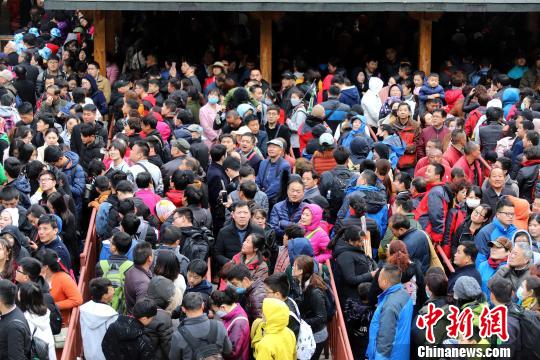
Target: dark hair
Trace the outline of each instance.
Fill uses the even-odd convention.
[[[176,190],[185,190],[187,186],[194,183],[195,181],[196,174],[191,170],[182,170],[176,169],[173,173],[171,177],[171,180]]]
[[[433,163],[435,164],[429,164],[429,166],[433,166],[435,171],[434,171],[436,175],[437,175],[441,178],[439,179],[443,179],[445,173],[445,169],[444,168],[441,164],[437,163]]]
[[[509,279],[501,277],[492,277],[488,282],[488,287],[491,292],[497,301],[504,304],[508,304],[512,302],[512,297],[513,287],[512,283]]]
[[[111,187],[110,181],[108,177],[106,176],[100,176],[102,175],[95,177],[94,184],[95,188],[102,192],[105,191],[109,190]]]
[[[150,148],[147,142],[145,141],[138,141],[132,146],[137,146],[141,151],[144,157],[146,158],[148,157],[150,152]]]
[[[463,252],[468,256],[470,256],[473,263],[475,262],[478,252],[478,250],[474,242],[470,241],[462,241],[459,245],[463,246]]]
[[[386,264],[385,264],[381,271],[384,270],[384,271],[389,282],[394,285],[400,283],[401,281],[401,273],[402,273],[399,267],[395,265],[388,263]]]
[[[55,145],[51,146],[49,146],[45,149],[44,154],[44,161],[47,163],[54,163],[64,156],[62,151],[59,146]]]
[[[491,107],[487,109],[485,114],[487,122],[490,123],[492,122],[495,123],[503,119],[504,114],[503,109],[495,107]]]
[[[4,162],[4,169],[7,174],[12,178],[17,179],[20,174],[22,166],[21,162],[17,158],[13,157],[8,157]]]
[[[258,191],[258,187],[254,181],[244,181],[244,182],[240,184],[239,191],[242,192],[247,199],[252,200],[254,199]]]
[[[41,272],[42,265],[40,261],[35,258],[31,257],[24,257],[18,261],[18,265],[21,266],[22,269],[25,275],[27,275],[31,281],[36,282],[38,281],[40,276]]]
[[[205,277],[208,271],[208,267],[206,262],[204,260],[200,259],[195,259],[191,261],[190,262],[186,271],[194,273],[202,277]]]
[[[87,137],[90,136],[95,136],[96,134],[96,127],[94,124],[88,123],[84,123],[80,125],[80,132],[81,136]]]
[[[162,232],[160,240],[161,240],[161,243],[169,245],[173,244],[177,241],[181,241],[183,237],[181,229],[175,226],[171,225],[171,226],[166,227]]]
[[[113,236],[111,240],[111,244],[115,246],[120,255],[124,255],[127,254],[131,247],[132,241],[131,236],[126,233],[122,232],[118,232]]]
[[[305,233],[305,229],[300,226],[296,224],[291,224],[286,227],[283,234],[287,235],[288,239],[290,240],[296,238],[300,238],[304,237]]]
[[[177,208],[175,211],[176,215],[177,213],[179,217],[184,217],[187,222],[193,223],[194,218],[193,213],[193,212],[190,208],[184,207],[180,208]]]
[[[186,186],[186,187],[184,191],[184,196],[186,199],[187,205],[197,205],[201,204],[203,196],[203,194],[201,190],[195,186],[190,184],[190,185]]]
[[[152,177],[150,173],[146,171],[144,171],[137,174],[136,179],[136,184],[139,189],[144,189],[149,188],[151,183],[152,183]]]
[[[110,280],[106,278],[95,278],[89,281],[89,289],[90,295],[93,301],[99,303],[100,303],[103,296],[108,293],[108,288],[112,286],[113,286]]]
[[[405,172],[401,172],[396,176],[396,180],[399,182],[404,184],[406,190],[410,189],[410,187],[412,180],[412,176]]]
[[[252,274],[251,273],[249,269],[243,264],[238,264],[232,266],[227,273],[227,279],[228,281],[237,280],[241,281],[245,278],[249,279],[250,281],[253,280]]]
[[[38,221],[38,226],[45,225],[49,225],[54,229],[58,229],[58,221],[54,215],[46,214],[45,215],[41,215]]]
[[[396,230],[397,230],[402,228],[407,230],[410,229],[411,223],[410,225],[410,221],[408,217],[402,214],[394,214],[390,219],[390,223],[392,224],[392,228]]]
[[[375,186],[377,183],[377,176],[375,172],[371,170],[364,170],[360,175],[366,182],[368,185]]]
[[[184,295],[182,303],[182,307],[186,309],[191,311],[198,310],[202,307],[204,302],[201,294],[197,292],[189,292]]]
[[[3,305],[8,306],[13,306],[15,303],[17,292],[17,288],[15,284],[9,280],[5,279],[1,279],[0,282],[0,301]]]
[[[242,165],[239,171],[239,176],[242,178],[249,177],[247,176],[254,175],[255,177],[256,173],[255,171],[251,166],[247,165]]]
[[[240,200],[234,203],[233,204],[230,208],[230,211],[233,212],[237,210],[238,208],[247,207],[251,214],[251,209],[248,202]]]
[[[345,226],[345,230],[343,234],[343,237],[346,242],[355,242],[361,240],[364,235],[365,237],[365,234],[361,227],[354,225],[346,227]]]
[[[241,167],[241,165],[240,160],[239,160],[235,157],[229,156],[231,157],[226,157],[223,163],[223,169],[230,169],[234,171],[239,171]]]
[[[448,291],[448,280],[444,273],[442,274],[431,272],[428,269],[428,273],[426,274],[425,281],[426,285],[432,294],[436,297],[443,297],[447,295]]]
[[[333,157],[338,165],[345,165],[349,159],[349,154],[348,150],[344,147],[342,146],[338,146],[333,152]]]
[[[150,115],[149,115],[142,118],[142,124],[144,124],[146,126],[150,126],[151,129],[156,129],[157,125],[157,120],[154,116]]]
[[[495,213],[497,213],[504,207],[510,207],[514,208],[514,204],[507,198],[505,197],[501,197],[501,198],[498,202],[495,209]]]
[[[19,191],[14,187],[4,187],[0,192],[0,199],[5,201],[16,200],[14,199],[19,199]]]
[[[153,300],[146,298],[144,298],[137,301],[134,306],[132,310],[132,314],[134,318],[139,319],[146,317],[150,318],[156,316],[157,312],[157,306]]]
[[[54,213],[61,217],[63,221],[67,220],[69,216],[74,216],[69,209],[65,199],[63,195],[59,191],[55,191],[48,196],[47,200],[52,206]]]
[[[133,252],[133,261],[135,265],[144,265],[149,257],[153,255],[152,248],[151,244],[145,241],[141,241],[143,242],[138,242],[135,246]]]
[[[38,252],[37,257],[40,262],[41,262],[43,266],[48,266],[51,271],[55,273],[63,271],[62,267],[60,264],[60,259],[57,253],[53,250],[45,248],[43,248]]]
[[[225,156],[226,152],[226,148],[224,145],[220,144],[215,144],[211,147],[210,151],[210,155],[213,162],[217,162],[219,161]]]
[[[264,279],[264,284],[270,288],[273,292],[278,292],[285,298],[289,296],[290,290],[290,284],[287,275],[284,273],[275,273]]]
[[[234,304],[238,302],[238,296],[232,288],[228,287],[222,291],[216,290],[212,292],[210,299],[211,300],[211,304],[218,307],[224,304],[229,306]]]
[[[294,260],[294,264],[296,264],[297,268],[303,271],[301,285],[303,288],[309,279],[309,286],[316,288],[318,288],[324,292],[327,288],[326,284],[324,281],[319,275],[314,273],[314,267],[315,265],[314,260],[312,257],[305,255],[300,255]]]
[[[141,221],[136,214],[132,213],[128,213],[123,216],[121,223],[122,228],[130,237],[130,238],[136,235],[141,222]]]
[[[133,193],[133,187],[131,182],[127,180],[122,180],[118,182],[115,188],[116,192],[131,193]]]
[[[172,250],[164,249],[160,249],[157,253],[154,270],[154,275],[160,275],[172,281],[176,281],[180,272],[180,264],[176,255]]]
[[[414,205],[411,199],[409,198],[406,199],[402,198],[397,198],[395,201],[395,205],[401,207],[405,212],[410,213],[414,210]]]

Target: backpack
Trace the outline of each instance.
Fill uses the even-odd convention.
[[[296,343],[296,351],[298,360],[308,360],[312,357],[315,352],[316,348],[316,344],[311,327],[310,325],[306,323],[303,319],[299,318],[297,314],[301,314],[299,310],[296,303],[290,298],[289,298],[295,307],[296,313],[292,311],[289,311],[290,316],[291,316],[298,322],[300,326],[298,335]]]
[[[540,346],[537,345],[540,343],[540,315],[533,311],[521,308],[511,307],[509,310],[509,314],[519,319],[521,336],[521,344],[520,359],[540,359]]]
[[[53,303],[51,304],[55,307],[52,309],[48,306],[49,312],[50,310],[50,325],[53,335],[57,335],[60,334],[62,327],[62,319],[60,311],[57,306],[57,305]]]
[[[31,348],[30,349],[30,355],[29,360],[49,360],[49,344],[39,337],[35,337],[35,333],[38,328],[34,328],[34,330],[30,337]],[[14,321],[19,322],[24,325],[24,322],[18,319],[14,319]]]
[[[207,228],[203,227],[200,233],[195,234],[189,238],[184,240],[182,251],[182,255],[186,256],[190,261],[196,259],[200,259],[205,261],[208,259],[211,245],[213,245],[213,238],[210,232]]]
[[[103,273],[102,277],[110,280],[114,289],[114,294],[113,299],[111,305],[119,314],[125,314],[126,310],[125,298],[124,293],[125,277],[125,273],[133,266],[133,262],[129,260],[125,260],[122,264],[119,265],[115,263],[110,264],[108,260],[101,260],[99,263]]]
[[[210,320],[210,328],[209,333],[206,337],[202,338],[195,338],[187,331],[185,326],[180,325],[179,330],[180,333],[183,337],[187,344],[191,349],[193,354],[191,359],[198,360],[224,360],[220,349],[216,343],[217,337],[217,324],[214,320]]]
[[[336,172],[334,169],[329,172],[333,175],[333,179],[327,194],[322,194],[327,198],[330,205],[330,213],[334,216],[336,216],[342,204],[345,197],[345,193],[351,181],[354,174],[350,171],[343,172],[345,171]]]

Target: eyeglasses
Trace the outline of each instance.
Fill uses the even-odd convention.
[[[26,274],[23,270],[19,269],[18,269],[15,271],[23,275],[27,275]]]
[[[39,179],[40,184],[41,183],[49,181],[53,181],[55,179],[49,178],[43,178]]]
[[[481,213],[479,210],[474,210],[473,213],[477,215],[482,217],[486,217],[486,214]]]
[[[505,216],[513,218],[515,215],[514,213],[508,212],[504,212],[500,211],[497,213],[501,214],[505,215]]]

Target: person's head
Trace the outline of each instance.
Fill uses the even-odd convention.
[[[252,210],[252,215],[251,219],[252,223],[261,228],[261,229],[265,229],[266,228],[267,220],[267,212],[263,209],[258,207],[254,207]]]
[[[109,279],[100,277],[102,278],[95,278],[90,280],[89,287],[90,296],[93,301],[97,303],[108,304],[112,302],[114,296],[115,290],[112,283]]]
[[[131,182],[127,180],[122,180],[116,184],[115,188],[118,199],[121,201],[128,199],[133,197],[133,186]]]
[[[439,84],[439,75],[436,73],[431,73],[428,77],[427,81],[429,86],[432,88],[434,88],[438,86]]]
[[[276,298],[280,300],[285,301],[289,295],[290,289],[290,284],[287,275],[284,273],[275,273],[264,279],[265,290],[266,292],[266,297],[272,298]]]
[[[191,170],[182,170],[176,169],[173,173],[171,177],[171,186],[176,190],[185,190],[188,185],[193,184],[194,184],[196,174]]]
[[[83,111],[82,116],[83,122],[88,123],[92,123],[96,121],[97,108],[95,105],[91,104],[87,104],[83,106]]]
[[[534,240],[538,241],[540,238],[540,214],[538,213],[533,213],[529,216],[528,225],[528,229],[529,233]]]
[[[9,280],[5,279],[0,279],[0,314],[4,314],[11,310],[15,304],[17,292],[17,288],[15,284]]]
[[[193,288],[201,283],[205,279],[208,269],[207,263],[203,260],[199,259],[193,259],[189,264],[187,270],[187,284],[189,288]]]
[[[491,207],[487,204],[480,204],[473,208],[474,209],[471,214],[471,222],[475,224],[480,225],[486,223],[491,217],[492,211]]]
[[[535,160],[540,158],[540,150],[539,152],[538,147],[540,140],[540,134],[535,130],[527,130],[523,138],[523,144],[525,149],[524,153],[527,160]],[[525,152],[529,151],[529,153]]]
[[[304,185],[301,179],[297,178],[292,178],[294,179],[289,180],[287,187],[287,195],[288,201],[294,204],[297,204],[301,202],[304,196]]]
[[[494,240],[489,242],[488,245],[490,249],[490,255],[489,257],[493,260],[506,260],[509,254],[512,249],[512,243],[508,238],[501,236]]]
[[[279,118],[280,110],[280,109],[278,106],[274,105],[270,105],[267,109],[267,114],[266,112],[268,124],[272,125],[272,126],[276,124]]]
[[[173,282],[176,281],[180,273],[180,264],[174,251],[166,249],[161,249],[157,254],[155,261],[155,264],[153,272],[154,276],[162,276],[169,280]]]
[[[441,109],[437,109],[432,112],[432,124],[435,128],[439,128],[443,126],[446,119],[447,114],[445,110]]]
[[[427,188],[427,183],[425,178],[421,177],[415,177],[411,182],[410,190],[412,195],[421,194],[426,192]]]
[[[0,202],[4,208],[4,209],[8,209],[12,208],[13,209],[17,208],[17,207],[19,203],[19,191],[14,187],[4,187],[0,192]]]
[[[474,242],[468,241],[463,241],[457,248],[456,252],[454,255],[454,263],[457,267],[461,267],[472,264],[475,262],[478,251]]]
[[[108,154],[110,159],[114,161],[123,159],[125,155],[127,147],[126,143],[122,140],[120,139],[116,139],[114,140],[113,140],[110,147],[109,146]]]
[[[489,176],[489,183],[492,188],[497,192],[500,192],[503,188],[505,184],[506,181],[504,172],[502,168],[492,168],[492,169]]]
[[[521,242],[515,244],[510,253],[508,259],[508,264],[511,268],[518,269],[523,269],[527,267],[531,262],[533,255],[533,253],[529,244]]]
[[[444,175],[445,171],[444,167],[440,164],[436,163],[432,164],[430,164],[427,166],[425,175],[427,184],[428,183],[434,183],[441,182]]]
[[[412,179],[410,175],[405,172],[400,172],[394,179],[393,184],[395,191],[398,192],[406,191],[410,189],[410,187]]]
[[[515,212],[514,205],[510,200],[503,197],[498,201],[495,211],[495,215],[498,221],[505,227],[510,225],[514,223]]]
[[[269,142],[268,143],[267,147],[268,157],[273,160],[277,159],[282,153],[284,147],[283,142],[277,139],[274,139]]]
[[[253,234],[248,235],[242,244],[241,253],[248,258],[256,254],[262,261],[262,254],[265,250],[265,241],[264,236],[255,233],[251,233]]]
[[[193,226],[193,213],[191,209],[186,207],[182,207],[184,208],[178,208],[174,211],[173,216],[173,225],[180,228],[184,228]]]
[[[233,220],[236,227],[240,229],[244,229],[248,226],[251,216],[251,210],[248,203],[244,201],[238,201],[232,205],[231,210],[231,216]]]
[[[127,254],[131,247],[132,241],[131,237],[126,233],[122,232],[118,232],[112,237],[110,246],[110,250],[112,254],[119,255],[123,255]]]
[[[182,309],[188,318],[192,318],[197,317],[202,315],[204,311],[204,301],[201,294],[195,292],[191,292],[185,294],[182,301]]]
[[[315,170],[311,169],[307,170],[302,173],[302,181],[304,185],[305,189],[311,189],[318,185],[319,177],[319,176]]]
[[[428,298],[445,297],[448,292],[448,280],[444,272],[439,268],[434,267],[427,270],[425,277],[426,289],[426,293],[428,296]]]
[[[236,146],[236,142],[235,137],[234,137],[230,134],[221,134],[219,137],[219,145],[221,145],[225,147],[226,151],[226,153],[231,153],[235,150]],[[214,144],[210,150],[210,151],[216,146],[218,145]],[[216,160],[216,162],[218,161],[220,160]],[[209,153],[212,154],[212,152]]]
[[[375,172],[371,170],[364,170],[360,175],[357,181],[358,185],[365,185],[376,186],[377,182],[377,176]]]
[[[227,176],[231,179],[233,179],[237,177],[239,173],[240,167],[241,169],[241,164],[240,160],[235,157],[230,156],[225,158],[223,162],[223,167]]]
[[[391,264],[386,264],[380,272],[378,280],[378,284],[380,288],[384,291],[393,286],[400,283],[401,279],[401,272],[399,268],[395,265]]]
[[[138,320],[143,326],[148,326],[153,320],[157,313],[157,306],[153,300],[146,298],[142,298],[136,302],[132,310],[132,314],[134,318]]]
[[[36,283],[39,279],[41,274],[42,266],[41,262],[35,258],[31,257],[24,257],[18,261],[18,266],[16,270],[15,279],[17,283],[25,283],[31,281]]]
[[[490,291],[490,298],[491,302],[495,305],[510,304],[512,301],[513,286],[511,281],[509,279],[501,277],[492,277],[488,282],[488,287]]]
[[[231,311],[237,303],[239,301],[238,296],[232,288],[228,287],[221,291],[217,290],[213,291],[210,298],[211,308],[217,318],[220,319]]]
[[[409,231],[410,227],[410,221],[408,217],[402,214],[394,214],[390,219],[389,223],[391,224],[391,230],[395,237],[399,238],[400,237],[404,234]]]
[[[523,302],[523,300],[531,298],[536,298],[537,304],[540,299],[540,278],[537,276],[532,276],[530,275],[525,277],[525,278],[522,282],[520,287],[516,290],[516,295],[519,300]]]
[[[253,282],[253,278],[251,273],[247,267],[247,266],[243,264],[238,264],[240,265],[235,265],[231,267],[227,273],[227,278],[228,284],[237,294],[241,294],[245,293],[246,289],[250,287]]]
[[[326,291],[326,286],[323,279],[319,275],[314,273],[315,271],[315,263],[313,257],[305,255],[300,255],[294,260],[292,272],[293,277],[297,279],[300,283],[303,289],[306,285],[309,280],[309,285]]]
[[[305,229],[300,226],[296,224],[292,224],[288,226],[285,229],[283,237],[283,241],[284,245],[287,245],[288,241],[294,239],[299,238],[303,238],[305,234]]]
[[[338,146],[333,152],[333,157],[338,165],[346,165],[349,159],[349,153],[347,149],[342,146]]]
[[[193,185],[189,185],[185,188],[184,193],[184,198],[187,205],[194,205],[199,206],[201,203],[203,198],[203,194],[201,189]]]
[[[219,144],[215,144],[211,147],[210,151],[210,155],[212,162],[221,163],[224,159],[226,155],[227,152],[227,148],[223,145]]]
[[[240,200],[249,201],[247,202],[254,200],[255,197],[258,191],[258,188],[255,182],[251,180],[247,180],[249,181],[244,181],[240,183],[240,185],[238,189],[238,194],[240,198]]]
[[[134,163],[147,159],[150,153],[150,148],[147,142],[143,141],[139,141],[134,144],[132,149],[130,153],[130,160]]]
[[[56,217],[53,215],[43,215],[39,218],[38,225],[38,234],[41,244],[48,244],[56,239],[58,234],[58,223]]]
[[[140,266],[145,266],[149,267],[152,263],[153,259],[153,253],[151,244],[147,242],[143,241],[137,243],[134,248],[133,253],[133,264]]]

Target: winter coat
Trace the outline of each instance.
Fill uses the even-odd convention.
[[[0,319],[0,360],[28,360],[30,357],[30,350],[31,346],[29,326],[23,312],[17,307],[14,310],[4,315]]]
[[[422,146],[422,131],[418,123],[411,119],[410,119],[403,125],[398,118],[392,125],[392,126],[396,133],[401,139],[406,146],[404,153],[399,157],[398,168],[403,169],[415,166],[418,158],[418,150],[420,150]]]
[[[131,314],[133,307],[137,301],[145,296],[147,292],[150,281],[152,277],[152,273],[149,271],[147,271],[138,265],[135,265],[127,271],[125,275],[124,288],[124,292],[126,303],[127,313]]]
[[[190,151],[191,156],[198,160],[201,166],[206,173],[209,161],[209,149],[207,145],[200,139],[191,139],[190,144],[190,148],[189,153]]]
[[[371,237],[371,245],[373,249],[378,248],[381,244],[381,233],[380,235],[377,222],[373,219],[366,216],[365,217],[366,230],[370,233]],[[338,218],[332,230],[334,235],[338,233],[342,228],[347,227],[353,226],[353,225],[361,227],[363,226],[361,217],[354,215],[356,216],[351,216],[342,220]],[[390,230],[390,239],[392,239],[393,235]],[[414,222],[414,216],[413,219]]]
[[[69,151],[64,153],[64,156],[68,159],[68,163],[64,167],[62,171],[65,175],[67,177],[67,181],[70,186],[78,217],[80,217],[82,210],[83,195],[86,188],[86,179],[84,171],[82,167],[79,163],[79,156],[73,152]]]
[[[155,212],[156,205],[161,199],[161,197],[155,193],[152,189],[140,189],[135,193],[135,197],[140,198],[149,209],[152,215],[156,215],[156,210]]]
[[[148,332],[147,333],[155,351],[154,355],[154,359],[168,359],[171,346],[171,341],[174,330],[170,314],[163,310],[158,308],[156,316],[155,316],[147,327]]]
[[[474,278],[481,287],[482,285],[482,279],[480,273],[476,270],[475,264],[471,264],[460,267],[455,266],[455,272],[451,274],[448,279],[448,293],[453,293],[453,288],[456,282],[460,277],[467,276]]]
[[[441,141],[441,143],[444,142],[445,138],[450,134],[450,130],[444,125],[439,129],[437,129],[433,126],[428,126],[422,130],[421,140],[421,144],[418,155],[418,158],[421,158],[427,155],[425,148],[426,144],[431,140],[436,139]]]
[[[220,130],[214,130],[213,127],[214,121],[217,115],[217,111],[221,111],[221,107],[222,106],[218,105],[214,108],[210,103],[208,103],[199,109],[199,114],[200,124],[204,130],[204,136],[206,145],[210,147],[217,139],[222,131]]]
[[[36,314],[27,311],[23,313],[27,321],[28,325],[30,329],[30,333],[33,334],[33,337],[39,338],[47,343],[49,347],[49,360],[56,360],[56,352],[54,338],[51,330],[50,323],[50,313],[48,309],[46,314],[40,316]]]
[[[382,104],[379,94],[384,85],[382,80],[376,77],[371,77],[369,80],[369,89],[362,98],[361,105],[368,124],[369,126],[376,127],[378,124],[379,114]]]
[[[327,320],[326,295],[321,289],[308,285],[302,292],[301,297],[294,299],[298,305],[302,319],[311,326],[313,333],[321,332],[325,330],[327,325]]]
[[[428,234],[434,243],[442,243],[445,227],[445,221],[448,211],[448,205],[451,201],[445,186],[441,183],[432,183],[427,186],[428,194],[421,200],[419,205],[414,211],[415,215],[415,219],[419,222]]]
[[[231,360],[235,359],[244,360],[249,360],[250,350],[250,324],[245,311],[238,303],[228,314],[221,317],[224,326],[227,331],[227,335],[231,342],[232,347],[232,351],[226,358]]]
[[[343,88],[340,93],[339,100],[342,103],[348,105],[350,108],[354,105],[360,104],[361,98],[357,88],[354,86],[348,86],[350,87]]]
[[[261,191],[266,193],[270,203],[275,203],[275,201],[279,195],[281,190],[281,180],[284,172],[291,174],[291,169],[289,163],[280,156],[277,161],[273,162],[269,159],[263,160],[260,164],[258,173],[256,179],[256,183]]]
[[[444,153],[443,155],[443,159],[447,161],[450,167],[453,167],[456,162],[463,156],[463,152],[457,149],[454,145],[450,144],[448,148]]]
[[[270,214],[269,221],[270,226],[274,229],[278,238],[282,238],[284,231],[286,227],[292,224],[296,224],[300,220],[301,214],[301,210],[305,204],[303,202],[296,204],[291,203],[288,199],[282,201],[275,204]]]
[[[256,319],[262,317],[262,305],[263,301],[266,297],[266,293],[264,285],[262,280],[256,280],[246,289],[242,306],[245,310],[248,316],[249,322],[252,323]]]
[[[287,125],[291,132],[290,139],[290,146],[294,148],[301,148],[301,146],[299,134],[301,129],[305,123],[308,114],[303,104],[301,103],[291,110],[292,112],[290,116],[286,121],[286,125]]]
[[[162,175],[161,171],[159,167],[152,163],[147,159],[143,159],[132,165],[129,170],[128,174],[128,180],[135,184],[136,179],[138,174],[142,172],[147,172],[151,175],[155,193],[159,195],[163,194],[164,187]]]
[[[342,122],[347,116],[350,110],[350,106],[341,102],[336,99],[328,99],[328,100],[320,104],[325,110],[325,119],[327,123],[332,124],[330,123]]]
[[[79,153],[79,158],[80,164],[87,173],[89,172],[89,165],[92,160],[95,159],[102,161],[104,157],[106,145],[104,141],[100,136],[96,136],[95,140],[90,144],[82,146]]]
[[[430,262],[431,258],[430,254],[429,241],[424,232],[420,230],[411,228],[398,238],[404,242],[406,246],[411,260],[420,264],[421,268],[424,273],[427,271],[430,266]]]
[[[103,92],[98,89],[97,81],[90,75],[88,74],[83,77],[90,82],[91,86],[90,93],[89,95],[92,100],[99,111],[102,115],[106,115],[108,112],[107,101],[105,97]]]
[[[82,142],[80,129],[82,124],[77,124],[72,130],[70,142],[70,147],[73,152],[80,154],[83,147],[84,146]],[[108,129],[102,121],[95,121],[94,124],[96,128],[96,137],[100,137],[104,142],[108,140]]]
[[[67,273],[61,271],[53,274],[50,280],[50,293],[62,315],[63,325],[67,326],[69,321],[69,317],[73,308],[82,305],[83,301],[82,297],[75,282]]]
[[[219,231],[213,251],[213,258],[220,268],[221,267],[231,260],[236,254],[240,252],[244,239],[252,233],[256,233],[264,236],[264,231],[257,226],[250,223],[245,230],[246,232],[243,240],[239,237],[237,226],[233,223],[224,227]]]
[[[253,281],[261,280],[262,281],[268,277],[268,272],[269,272],[267,263],[263,260],[256,257],[252,259],[249,263],[245,263],[245,256],[240,252],[233,256],[232,260],[228,263],[230,266],[243,264],[247,267],[251,274]]]
[[[378,305],[371,322],[369,332],[369,342],[366,354],[367,358],[371,360],[380,359],[403,360],[408,360],[410,355],[409,353],[410,341],[411,323],[413,312],[413,304],[411,299],[402,284],[395,284],[383,292],[378,298]]]
[[[325,230],[320,227],[322,219],[323,211],[321,207],[315,204],[306,204],[302,209],[302,213],[305,209],[309,209],[312,215],[312,220],[311,224],[307,226],[303,226],[306,232],[305,237],[309,239],[311,243],[314,252],[315,258],[319,263],[323,263],[328,260],[332,257],[331,253],[327,246],[330,241],[328,234]]]
[[[346,191],[346,195],[342,205],[338,212],[337,217],[342,220],[349,216],[349,199],[352,193],[357,192],[365,199],[367,207],[366,216],[376,221],[378,225],[379,233],[383,233],[386,229],[388,221],[388,211],[386,193],[384,190],[376,186],[366,185],[356,185],[358,186],[349,187]]]
[[[478,250],[478,254],[476,260],[476,265],[488,259],[490,252],[488,245],[489,242],[497,239],[498,237],[503,236],[512,239],[513,236],[517,229],[513,224],[505,228],[496,217],[495,217],[491,223],[483,227],[477,234],[474,239],[474,242]]]
[[[264,321],[258,318],[253,324],[251,331],[252,340],[251,344],[254,349],[254,358],[264,360],[270,359],[291,360],[296,359],[296,341],[294,333],[287,327],[289,320],[289,307],[281,300],[270,298],[266,298],[263,304]]]
[[[209,192],[209,199],[210,209],[213,210],[218,204],[219,192],[226,189],[226,187],[229,183],[229,179],[225,172],[223,166],[215,162],[211,162],[208,168],[207,177],[207,181]]]
[[[81,334],[85,358],[89,360],[105,360],[101,345],[106,332],[109,326],[117,320],[118,316],[117,312],[109,305],[101,303],[97,303],[92,300],[80,306],[80,318]]]
[[[350,147],[350,160],[354,165],[359,167],[362,162],[366,159],[371,149],[373,142],[370,138],[359,136],[351,140]]]
[[[428,100],[428,96],[431,95],[438,94],[440,95],[439,100],[444,101],[445,99],[445,93],[443,88],[441,85],[437,85],[437,86],[433,88],[428,85],[430,84],[424,83],[420,89],[418,98],[419,96],[420,103],[424,104]]]
[[[503,131],[503,127],[500,123],[496,122],[492,122],[487,125],[479,127],[479,139],[478,139],[481,149],[483,155],[485,156],[488,152],[495,151],[498,141],[504,136]]]
[[[147,335],[147,331],[141,323],[136,318],[120,315],[116,321],[109,326],[103,338],[102,345],[103,354],[107,360],[143,360],[154,359],[154,349],[150,340]]]
[[[450,112],[454,107],[459,99],[463,99],[464,98],[462,89],[460,88],[453,88],[446,91],[445,92],[445,98],[444,96],[447,105],[446,106],[447,112]]]
[[[528,267],[522,270],[517,270],[514,268],[507,264],[507,265],[499,267],[495,274],[494,273],[493,278],[503,278],[507,279],[511,281],[513,287],[513,291],[516,292],[526,277],[531,275],[530,271]]]
[[[500,196],[496,193],[488,182],[486,188],[482,190],[482,203],[488,204],[492,209],[496,209],[497,204],[502,197],[508,195],[517,196],[518,194],[513,190],[512,186],[507,183],[505,183],[501,191]]]
[[[530,204],[534,201],[536,190],[537,192],[537,186],[540,169],[540,158],[535,160],[528,160],[523,162],[517,174],[516,180],[520,190],[519,194],[521,198],[527,200]]]
[[[473,185],[482,186],[484,179],[484,169],[479,160],[474,160],[472,165],[469,164],[464,154],[454,165],[451,169],[458,168],[462,168],[468,181]]]
[[[506,118],[512,106],[519,102],[520,97],[519,94],[519,89],[508,87],[503,91],[501,99],[503,107],[504,114],[504,118]]]
[[[370,282],[372,278],[370,271],[370,262],[362,248],[353,246],[341,240],[336,246],[333,252],[333,256],[335,260],[335,279],[340,299],[344,304],[347,299],[354,299],[359,300],[359,297],[357,289],[358,285],[363,282]]]
[[[502,262],[498,265],[496,269],[492,268],[489,264],[488,259],[476,265],[477,269],[480,275],[481,279],[481,285],[483,293],[486,294],[486,297],[489,298],[490,290],[489,292],[488,283],[489,281],[498,270],[500,268],[508,264],[506,261]]]

